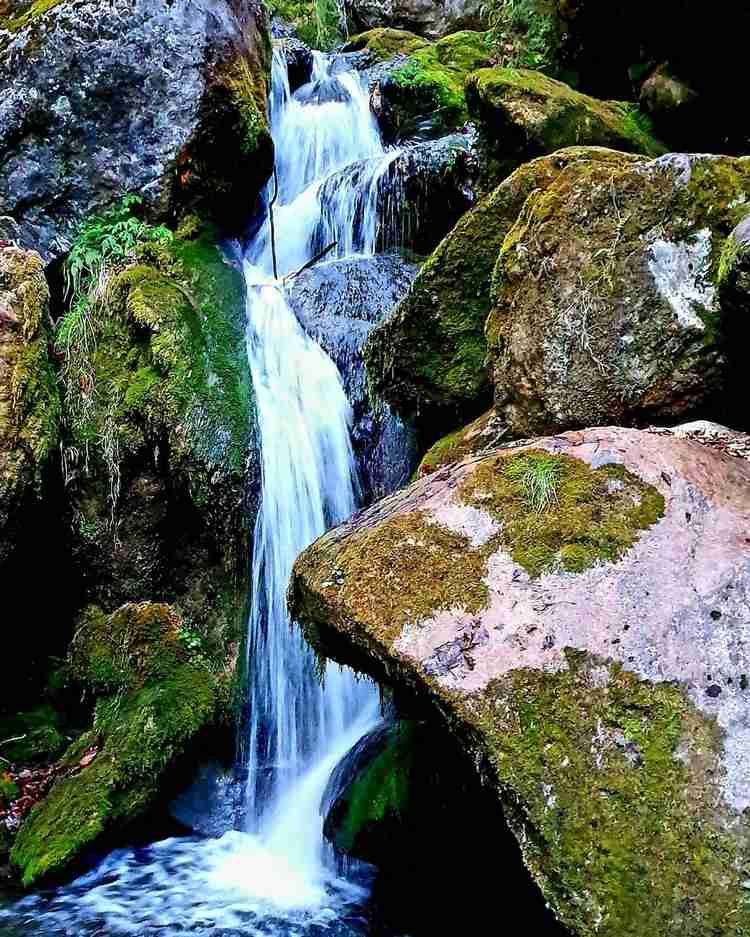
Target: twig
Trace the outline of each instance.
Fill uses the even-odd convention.
[[[336,247],[338,242],[334,241],[318,254],[310,260],[298,270],[296,272],[289,274],[283,278],[283,283],[286,284],[286,282],[298,276],[316,263],[332,251]]]
[[[278,280],[275,225],[273,209],[278,197],[279,191],[277,169],[274,163],[273,175],[274,183],[274,193],[269,205],[269,215],[271,238],[271,245],[274,279]]]
[[[10,744],[14,742],[21,741],[27,737],[27,734],[23,734],[23,735],[16,737],[9,738],[1,742],[0,743],[0,747]]]

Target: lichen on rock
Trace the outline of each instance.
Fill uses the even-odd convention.
[[[493,784],[527,865],[561,922],[575,935],[744,933],[750,922],[744,887],[750,854],[745,811],[750,802],[744,753],[750,733],[748,714],[747,597],[750,590],[750,557],[744,533],[750,516],[750,470],[745,461],[692,440],[626,429],[601,428],[520,443],[444,466],[326,535],[298,558],[290,588],[291,608],[320,652],[360,668],[399,690],[431,701]],[[560,465],[555,495],[535,507],[525,480],[531,461]],[[562,520],[577,564],[563,561],[524,566]],[[425,524],[437,554],[429,564],[410,558],[426,544]],[[386,602],[379,585],[397,563],[400,577]],[[446,590],[445,562],[467,575]],[[506,500],[508,484],[519,485]],[[563,521],[572,504],[572,523]]]
[[[727,382],[731,307],[718,288],[726,239],[747,211],[750,165],[746,159],[677,155],[639,164],[607,165],[592,162],[569,165],[545,191],[532,194],[506,238],[494,272],[495,304],[486,325],[490,361],[494,369],[495,403],[513,434],[524,435],[609,422],[625,423],[676,418],[715,403]]]

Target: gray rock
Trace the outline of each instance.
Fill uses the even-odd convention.
[[[462,29],[479,29],[485,25],[485,3],[480,0],[388,0],[346,0],[346,8],[352,31],[360,31],[383,26],[408,30],[432,39],[439,38],[449,33]]]
[[[366,339],[375,324],[386,316],[407,292],[417,272],[417,267],[394,255],[380,255],[374,257],[350,259],[319,264],[290,281],[287,290],[290,303],[305,330],[320,344],[336,363],[353,409],[353,438],[359,466],[364,498],[368,501],[391,492],[407,481],[416,461],[416,441],[410,427],[399,420],[383,402],[374,404],[369,395],[362,353]]]
[[[20,229],[20,244],[37,248],[47,262],[67,251],[80,219],[109,207],[127,192],[139,192],[151,217],[173,219],[194,208],[231,228],[239,228],[270,169],[272,148],[265,126],[265,80],[269,48],[266,18],[259,0],[117,0],[102,6],[94,0],[65,0],[31,18],[13,10],[0,21],[0,216],[12,216]]]

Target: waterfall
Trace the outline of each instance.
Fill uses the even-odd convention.
[[[323,845],[321,803],[330,776],[344,755],[379,721],[378,693],[374,685],[330,664],[321,681],[317,661],[286,612],[285,593],[294,558],[314,539],[355,510],[357,487],[350,437],[350,408],[335,364],[300,326],[287,301],[283,282],[332,243],[331,257],[373,254],[378,246],[398,239],[397,198],[387,172],[398,154],[384,150],[359,76],[336,68],[336,60],[316,53],[312,81],[292,95],[283,56],[274,54],[271,117],[277,152],[278,189],[274,211],[279,279],[274,279],[269,218],[265,219],[245,251],[244,265],[248,298],[247,350],[255,391],[262,452],[262,500],[255,531],[252,572],[253,594],[247,641],[248,727],[243,751],[244,811],[240,827],[216,838],[174,837],[143,848],[118,850],[69,886],[26,898],[0,917],[13,934],[191,935],[302,937],[328,934],[346,937],[366,934],[367,888],[328,863]],[[271,202],[276,186],[272,181],[266,198]]]
[[[248,637],[249,735],[247,750],[246,828],[283,848],[293,843],[299,861],[313,872],[322,847],[319,802],[328,775],[319,778],[318,788],[309,781],[355,728],[360,735],[375,718],[377,698],[374,687],[329,664],[321,682],[313,654],[289,619],[284,598],[295,557],[330,526],[352,514],[356,503],[356,483],[350,436],[350,410],[336,366],[317,344],[305,335],[286,299],[282,280],[314,257],[324,239],[336,244],[336,254],[373,253],[378,231],[376,188],[383,169],[392,157],[383,150],[364,87],[352,73],[330,74],[330,60],[316,54],[312,83],[291,96],[285,62],[278,50],[274,57],[272,119],[277,148],[277,179],[270,186],[279,192],[274,214],[281,283],[274,279],[269,220],[246,249],[245,272],[248,291],[248,352],[256,395],[262,457],[262,501],[256,525],[253,570],[253,598]],[[300,809],[302,789],[313,803],[308,817]],[[355,174],[347,171],[354,164],[361,168]]]

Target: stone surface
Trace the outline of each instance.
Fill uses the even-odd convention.
[[[478,29],[485,25],[485,5],[481,0],[389,0],[346,0],[346,8],[353,32],[381,27],[409,30],[427,38],[436,39],[461,29]]]
[[[13,550],[25,503],[41,494],[44,472],[50,455],[56,448],[59,439],[60,400],[49,352],[49,292],[41,258],[37,253],[13,247],[0,247],[0,570]]]
[[[151,216],[170,219],[193,207],[236,230],[243,224],[272,165],[272,146],[266,125],[266,81],[270,48],[264,11],[257,0],[117,0],[104,6],[91,0],[71,0],[32,4],[11,0],[0,16],[0,215],[14,218],[20,244],[38,249],[46,262],[66,252],[81,220],[111,206],[126,193],[141,193]]]
[[[748,869],[750,782],[746,753],[750,738],[749,675],[750,607],[750,468],[746,461],[689,439],[628,429],[600,428],[532,440],[444,467],[327,534],[298,558],[290,590],[291,608],[320,650],[432,702],[475,758],[489,772],[527,864],[562,923],[576,936],[743,934],[750,924],[743,885]],[[557,523],[563,540],[591,536],[595,525],[603,534],[600,559],[571,569],[564,545],[542,572],[529,573],[524,563]],[[542,508],[533,508],[525,482],[529,465],[559,465],[557,494]],[[517,538],[510,553],[508,537],[524,504],[527,511],[526,542]],[[631,517],[630,535],[623,538],[622,516]]]
[[[362,351],[367,338],[376,324],[386,316],[407,291],[416,274],[417,267],[394,255],[378,255],[371,258],[342,260],[319,264],[291,280],[286,288],[290,305],[308,334],[321,345],[337,365],[353,410],[352,438],[359,467],[364,499],[370,501],[391,492],[407,481],[416,457],[416,446],[413,432],[391,413],[386,404],[373,400],[369,392]]]
[[[723,157],[676,155],[638,164],[577,163],[567,167],[547,189],[532,196],[506,238],[494,272],[494,306],[486,325],[490,361],[494,369],[495,403],[513,434],[519,436],[609,422],[628,423],[676,419],[702,408],[719,407],[718,396],[729,383],[734,342],[726,343],[731,334],[745,334],[729,282],[726,240],[746,213],[750,192],[750,160]]]
[[[460,220],[422,267],[413,287],[390,318],[374,332],[365,351],[371,382],[399,414],[417,418],[430,441],[486,410],[491,396],[491,376],[485,364],[487,349],[484,327],[492,306],[490,295],[493,270],[505,238],[532,192],[545,190],[567,165],[596,162],[614,167],[627,165],[638,158],[600,148],[569,148],[525,164]]]

